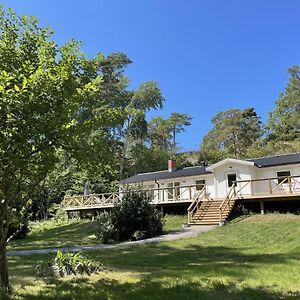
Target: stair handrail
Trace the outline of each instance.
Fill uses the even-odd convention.
[[[236,182],[234,182],[232,186],[230,188],[226,196],[222,202],[219,208],[220,212],[220,222],[222,225],[223,219],[223,214],[225,210],[229,205],[231,200],[236,197]]]
[[[193,214],[195,210],[199,205],[206,194],[206,186],[204,186],[198,193],[194,200],[193,201],[190,205],[187,210],[188,212],[188,223],[190,223],[192,214]]]

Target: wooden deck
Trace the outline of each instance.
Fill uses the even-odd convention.
[[[203,187],[203,185],[182,185],[184,186],[172,187],[159,188],[147,189],[141,189],[137,191],[145,192],[151,200],[152,198],[151,204],[158,206],[163,206],[183,204],[187,204],[192,202],[196,197],[198,193]],[[64,210],[67,211],[75,211],[96,209],[100,209],[111,208],[122,201],[122,197],[131,192],[132,191],[123,191],[119,192],[108,193],[98,194],[92,194],[88,196],[77,196],[65,197],[63,202]]]
[[[188,213],[189,223],[194,224],[213,224],[225,222],[236,202],[242,202],[257,201],[261,202],[262,210],[264,201],[277,201],[300,200],[300,176],[290,176],[288,177],[279,177],[256,179],[237,181],[231,186],[225,198],[217,199],[207,199],[206,186],[200,185],[190,185],[149,189],[141,189],[137,191],[145,192],[152,199],[151,204],[162,207],[165,206],[184,205],[189,204]],[[132,191],[121,191],[119,192],[96,194],[92,194],[88,196],[77,196],[65,197],[63,203],[65,212],[80,211],[94,211],[113,208],[112,207],[121,202],[123,197]]]

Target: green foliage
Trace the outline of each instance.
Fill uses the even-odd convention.
[[[149,196],[144,192],[130,191],[124,196],[121,203],[113,208],[112,209],[111,213],[104,213],[100,215],[98,223],[97,236],[104,243],[110,240],[122,241],[135,239],[148,238],[162,233],[164,224],[162,215],[156,208],[151,205]]]
[[[95,234],[97,239],[106,244],[107,243],[109,242],[117,239],[117,231],[114,226],[111,214],[105,211],[98,216],[97,220],[98,224],[96,233]]]
[[[40,277],[63,277],[67,275],[72,275],[85,274],[90,275],[93,273],[97,273],[105,270],[102,264],[90,259],[79,252],[77,253],[64,253],[60,251],[56,251],[58,252],[46,261],[39,261],[35,267],[36,275]]]
[[[176,149],[177,145],[176,140],[176,136],[177,134],[185,131],[185,127],[190,126],[192,118],[186,114],[180,113],[171,113],[171,115],[169,119],[167,119],[167,123],[170,129],[171,134],[172,138],[172,150],[175,155],[176,153]]]
[[[8,231],[7,236],[9,237],[16,233],[16,232],[20,230],[20,231],[14,238],[14,239],[25,238],[27,235],[29,231],[29,228],[27,222],[24,223],[24,224],[20,222],[21,221],[15,218],[12,218],[10,222]]]
[[[168,150],[174,155],[176,152],[176,134],[179,133],[184,132],[186,127],[191,125],[191,117],[186,114],[178,113],[172,113],[170,117],[164,120],[163,117],[159,116],[152,119],[149,124],[149,133],[148,133],[150,144],[152,148],[157,148],[163,150]]]
[[[72,40],[59,47],[52,39],[53,32],[48,28],[39,27],[37,19],[33,17],[19,16],[12,11],[1,10],[0,15],[0,161],[0,258],[5,258],[5,251],[8,226],[13,215],[19,215],[18,218],[29,218],[28,212],[33,209],[32,217],[47,218],[49,207],[63,197],[62,190],[73,189],[70,181],[74,180],[71,173],[73,161],[77,162],[76,167],[92,178],[98,175],[115,173],[116,168],[115,155],[108,155],[117,144],[117,140],[112,129],[121,125],[129,112],[134,116],[134,111],[122,102],[128,82],[123,74],[124,68],[130,61],[124,54],[118,53],[105,57],[101,53],[89,60],[81,51],[79,42]],[[2,285],[8,286],[7,270],[0,270]],[[6,266],[1,261],[0,267]]]
[[[200,160],[203,160],[207,163],[211,163],[229,156],[237,158],[243,158],[247,150],[261,137],[262,133],[261,123],[259,118],[253,108],[248,108],[242,111],[239,109],[231,109],[217,114],[212,120],[213,128],[203,139],[200,152]]]
[[[269,114],[268,126],[271,132],[269,137],[271,140],[282,141],[292,141],[296,140],[300,141],[300,71],[299,66],[294,66],[289,69],[290,78],[284,92],[279,95],[279,99],[276,101],[276,106],[274,110]]]
[[[182,229],[183,225],[187,223],[187,215],[185,214],[183,215],[167,214],[164,217],[164,232],[169,233],[167,232],[177,231]]]

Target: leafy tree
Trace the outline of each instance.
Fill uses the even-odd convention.
[[[137,144],[131,148],[130,155],[130,159],[128,159],[126,164],[125,173],[127,177],[140,173],[147,172],[165,170],[167,166],[167,160],[170,159],[171,154],[169,150],[165,150],[156,148],[150,148],[145,145]]]
[[[170,139],[171,137],[170,132],[170,128],[168,122],[161,116],[157,116],[150,121],[148,125],[148,138],[150,143],[150,147],[153,148],[163,150],[170,149],[171,145],[170,144]]]
[[[176,154],[176,149],[177,145],[176,140],[176,134],[179,133],[184,132],[186,127],[191,125],[191,122],[192,118],[186,114],[180,113],[172,113],[170,117],[167,121],[168,125],[170,128],[172,139],[172,145],[174,154]]]
[[[159,116],[156,117],[151,120],[148,127],[149,127],[148,135],[151,147],[160,149],[169,150],[175,155],[177,146],[176,139],[177,134],[185,131],[185,127],[191,125],[191,117],[186,114],[178,113],[171,113],[170,117],[164,120],[163,117]]]
[[[289,141],[300,140],[300,71],[299,66],[294,66],[289,69],[290,78],[284,92],[279,95],[279,98],[276,102],[276,106],[274,110],[270,113],[268,122],[268,126],[270,130],[269,140],[285,141]]]
[[[250,146],[258,140],[262,133],[261,124],[259,118],[253,108],[248,108],[243,111],[239,109],[231,109],[217,114],[212,120],[214,127],[203,139],[201,147],[201,158],[205,160],[208,163],[212,163],[225,157],[232,156],[238,158],[242,158]]]
[[[131,109],[132,113],[129,113],[124,120],[122,128],[122,138],[123,144],[120,165],[120,178],[123,178],[124,174],[125,162],[128,156],[130,150],[130,146],[135,144],[136,139],[141,139],[147,135],[147,124],[145,119],[145,115],[148,110],[162,108],[164,99],[158,86],[156,82],[150,81],[140,85],[139,89],[135,91],[131,91],[127,93],[127,104],[129,109]]]
[[[76,159],[85,161],[91,168],[95,162],[88,163],[89,154],[96,151],[92,157],[97,156],[97,162],[102,165],[97,169],[104,168],[108,164],[109,154],[108,148],[111,144],[109,129],[122,121],[127,109],[122,109],[117,105],[111,107],[107,97],[100,97],[108,91],[105,85],[106,79],[102,72],[103,56],[99,54],[96,58],[89,60],[80,52],[80,44],[73,40],[60,47],[50,40],[52,32],[48,29],[38,27],[38,21],[32,17],[20,17],[10,10],[7,14],[3,9],[0,15],[0,157],[1,161],[0,168],[0,271],[1,285],[7,289],[9,285],[6,257],[6,246],[10,238],[7,235],[9,224],[13,213],[21,214],[28,204],[31,194],[54,168],[59,158],[58,154],[61,148]],[[98,130],[101,134],[97,138],[93,137],[92,133]],[[111,86],[114,80],[119,84],[112,73]]]

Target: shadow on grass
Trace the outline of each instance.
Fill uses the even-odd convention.
[[[247,283],[249,279],[255,280],[258,287],[260,278],[256,278],[257,274],[253,274],[253,270],[261,267],[265,268],[277,266],[290,266],[298,259],[298,253],[274,254],[244,254],[242,248],[236,249],[225,247],[217,247],[192,245],[183,249],[179,249],[159,244],[143,246],[88,253],[95,259],[103,262],[105,266],[110,267],[117,272],[130,272],[139,273],[141,279],[137,282],[122,282],[109,278],[93,282],[87,278],[70,279],[66,281],[58,279],[45,280],[46,285],[38,295],[25,295],[23,299],[139,299],[256,299],[299,299],[300,294],[288,294],[288,290],[283,291],[284,295],[274,291],[274,287],[278,286],[278,282],[270,280],[271,288],[266,286],[254,288],[249,287]],[[16,279],[21,276],[33,276],[33,270],[35,262],[44,256],[32,256],[30,257],[16,257],[10,258],[10,265]],[[225,277],[227,282],[222,282]]]
[[[299,253],[286,253],[282,254],[278,253],[270,254],[248,254],[243,253],[244,248],[232,248],[220,246],[207,246],[191,245],[188,247],[180,249],[157,244],[151,244],[141,248],[135,247],[120,249],[113,249],[109,251],[94,253],[91,254],[97,259],[101,260],[103,263],[121,271],[144,271],[149,272],[156,271],[163,272],[169,276],[176,276],[176,270],[182,274],[205,274],[209,276],[214,276],[218,275],[236,277],[249,277],[249,270],[259,265],[274,265],[286,264],[299,258]]]
[[[250,299],[294,299],[298,298],[300,294],[296,294],[284,295],[279,292],[275,292],[271,291],[266,288],[258,288],[242,287],[232,283],[226,284],[219,282],[198,283],[181,280],[176,280],[169,282],[161,283],[147,277],[136,283],[120,283],[115,280],[105,279],[92,283],[84,279],[76,279],[66,282],[56,281],[52,281],[52,284],[47,286],[42,292],[37,295],[28,295],[22,299],[37,299],[41,300],[52,299],[76,300],[83,299],[95,300],[104,299],[169,299],[175,300],[188,299]]]
[[[96,228],[96,222],[90,222],[88,223],[74,223],[63,225],[50,229],[46,229],[42,231],[29,236],[23,239],[12,241],[10,245],[9,250],[37,249],[51,247],[71,246],[80,244],[81,245],[96,243],[96,238],[90,240],[89,236],[95,234]]]

